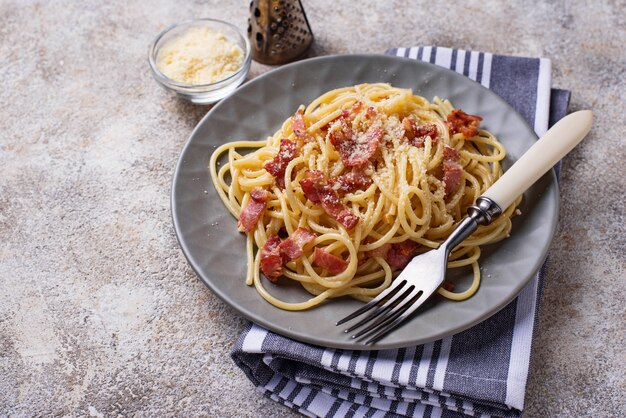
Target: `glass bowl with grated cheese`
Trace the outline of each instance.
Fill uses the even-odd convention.
[[[245,34],[232,24],[215,19],[205,18],[183,22],[167,28],[156,37],[149,50],[149,61],[153,76],[159,84],[167,90],[196,104],[212,104],[232,93],[245,79],[250,68],[251,50],[249,42]]]

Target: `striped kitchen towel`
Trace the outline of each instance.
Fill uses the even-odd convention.
[[[350,351],[313,346],[288,339],[251,323],[239,338],[231,354],[236,363],[262,392],[272,399],[308,416],[333,417],[461,417],[465,416],[488,417],[520,417],[522,409],[531,353],[531,347],[544,266],[514,301],[489,319],[461,333],[424,345],[393,350],[371,351]],[[386,53],[425,61],[449,68],[470,78],[493,90],[523,115],[539,136],[566,114],[569,98],[569,91],[551,89],[550,60],[515,57],[437,47],[393,48]]]

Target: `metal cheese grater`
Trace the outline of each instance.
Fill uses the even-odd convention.
[[[297,0],[251,0],[250,5],[250,17],[248,21],[248,35],[252,49],[253,59],[264,64],[282,64],[296,59],[308,49],[313,40],[313,35],[301,2]]]

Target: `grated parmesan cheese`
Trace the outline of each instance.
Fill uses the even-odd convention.
[[[204,27],[196,27],[190,29],[180,36],[169,41],[160,49],[157,59],[157,68],[166,76],[175,81],[192,85],[208,84],[217,82],[236,72],[243,63],[244,51],[237,45],[228,39],[223,33]]]

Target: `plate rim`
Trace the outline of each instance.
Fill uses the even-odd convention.
[[[245,82],[230,95],[213,106],[199,121],[189,135],[183,147],[180,151],[172,177],[170,193],[170,208],[176,239],[188,263],[198,278],[219,298],[230,307],[248,320],[280,335],[305,343],[325,347],[358,351],[394,349],[420,345],[460,333],[486,320],[496,314],[515,299],[536,275],[546,260],[557,230],[560,207],[560,193],[558,180],[554,168],[543,176],[549,176],[550,185],[554,187],[553,200],[554,209],[550,218],[549,238],[540,252],[540,256],[535,259],[529,276],[520,281],[507,298],[504,298],[490,310],[478,316],[473,320],[454,327],[447,327],[444,331],[431,335],[431,337],[396,343],[385,343],[384,339],[371,346],[358,345],[351,339],[321,342],[303,332],[278,326],[251,312],[245,307],[231,302],[226,294],[204,277],[203,271],[193,258],[181,232],[181,228],[176,206],[176,184],[184,162],[184,158],[197,132],[211,115],[219,109],[225,101],[235,95],[250,83],[257,83],[277,72],[287,71],[295,67],[306,65],[311,62],[351,58],[367,60],[381,58],[422,64],[437,72],[443,72],[455,77],[462,78],[475,84],[475,86],[487,91],[510,111],[515,112],[533,134],[532,140],[536,142],[538,138],[535,132],[526,119],[501,97],[481,84],[465,76],[447,68],[435,64],[409,58],[382,54],[336,54],[314,57],[298,61],[275,68]]]

